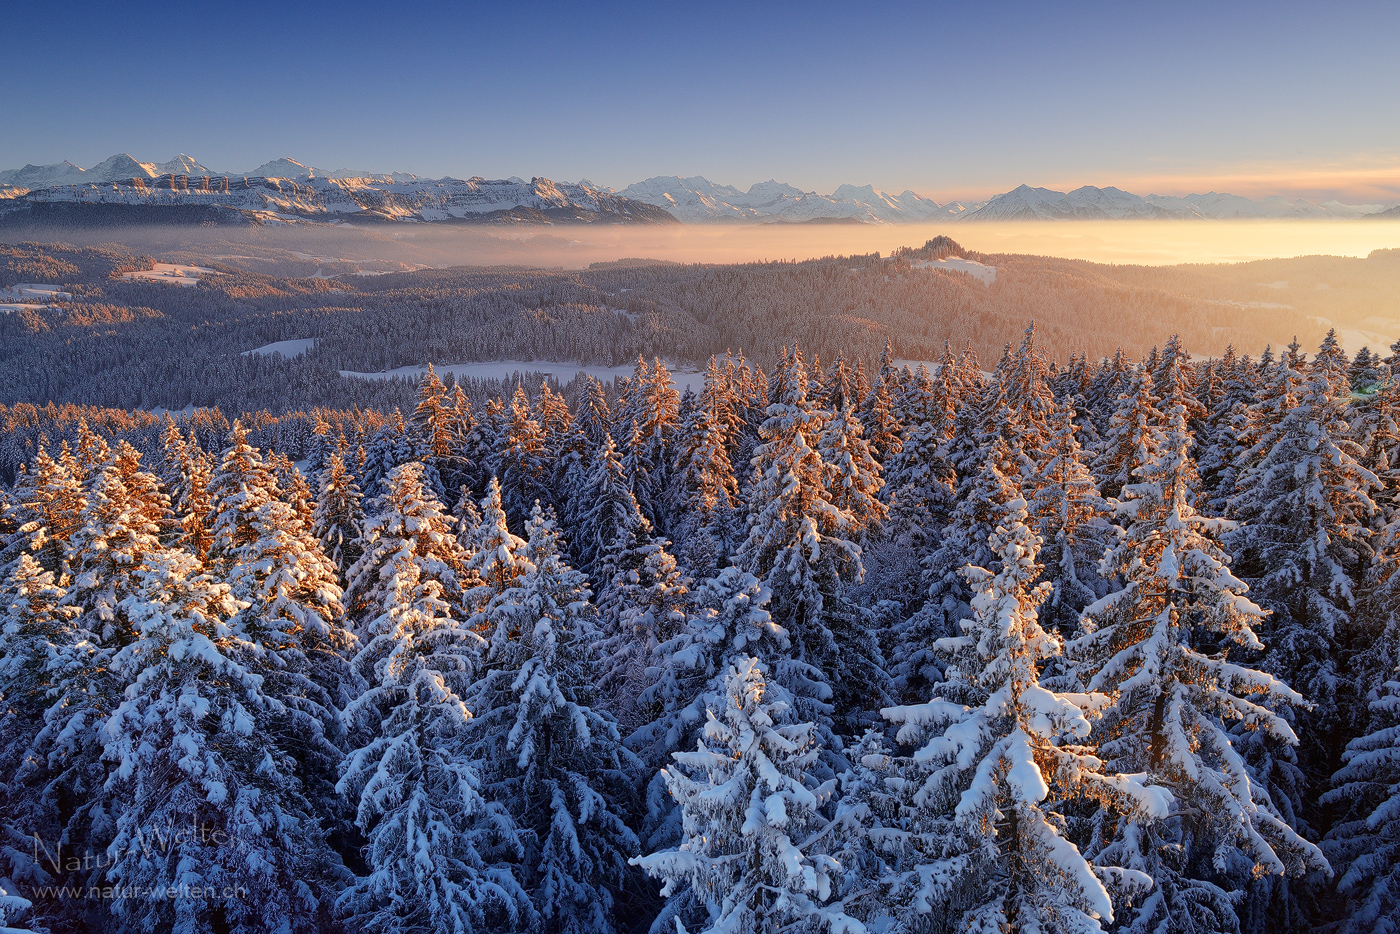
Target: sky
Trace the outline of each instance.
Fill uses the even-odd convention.
[[[68,160],[86,168],[119,151],[157,162],[184,151],[219,171],[244,171],[283,155],[314,166],[457,176],[583,178],[615,188],[655,175],[698,175],[741,187],[772,178],[826,194],[844,182],[947,199],[985,197],[1023,183],[1063,190],[1088,184],[1166,195],[1211,190],[1362,203],[1400,201],[1400,54],[1400,3],[965,3],[453,4],[391,3],[174,5],[72,1],[66,4],[9,4],[6,47],[0,169]]]

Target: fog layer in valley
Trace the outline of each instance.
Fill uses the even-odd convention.
[[[1129,264],[1225,263],[1305,255],[1365,256],[1373,250],[1400,247],[1400,220],[1350,221],[1184,221],[1028,222],[915,225],[818,224],[530,227],[481,229],[422,225],[384,227],[308,224],[244,228],[238,227],[17,230],[0,232],[0,241],[60,241],[84,245],[116,242],[149,254],[182,253],[181,259],[203,258],[250,266],[276,257],[266,251],[291,251],[329,275],[339,260],[373,272],[402,266],[513,265],[576,268],[632,256],[688,263],[728,263],[870,253],[921,244],[940,233],[952,237],[968,249],[986,253],[1020,253]]]

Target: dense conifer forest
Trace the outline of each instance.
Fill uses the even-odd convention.
[[[682,396],[650,353],[617,385],[461,387],[427,376],[352,409],[298,388],[288,404],[231,420],[217,409],[155,416],[129,395],[157,363],[137,364],[110,409],[81,363],[100,343],[88,326],[45,319],[5,361],[4,457],[14,476],[0,496],[0,925],[50,931],[689,932],[1367,932],[1393,930],[1400,904],[1400,346],[1348,357],[1331,333],[1250,356],[1184,335],[1154,347],[1067,353],[1037,325],[987,355],[1003,325],[963,323],[980,343],[956,347],[923,330],[906,337],[934,364],[909,368],[830,325],[774,311],[750,332],[739,309],[761,282],[778,310],[862,274],[840,264],[522,279],[507,317],[540,315],[541,331],[643,353],[669,311],[644,326],[584,298],[664,275],[695,287],[672,301],[732,330],[672,336],[690,355],[709,353],[703,389]],[[321,352],[334,359],[343,294],[243,275],[242,286],[128,293],[160,312],[103,326],[104,341],[169,340],[158,364],[180,370],[181,336],[214,300],[262,310],[227,332],[241,342],[301,337],[272,306],[284,299],[323,323]],[[430,342],[442,299],[427,285],[406,339]],[[386,275],[358,294],[363,309],[405,286]],[[55,382],[24,396],[24,374],[44,365]],[[476,273],[420,275],[471,291]],[[760,342],[752,360],[720,350]],[[605,314],[604,330],[569,329]]]

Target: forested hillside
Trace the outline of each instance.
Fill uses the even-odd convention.
[[[61,931],[902,932],[1012,931],[1255,932],[1389,930],[1400,909],[1400,346],[1349,358],[1329,332],[1310,355],[1296,342],[1256,357],[1172,337],[1142,352],[1070,354],[1075,315],[1111,300],[1089,279],[1073,302],[1000,349],[1012,318],[972,301],[982,284],[913,268],[909,256],[726,268],[635,267],[530,276],[448,271],[335,286],[230,273],[192,289],[100,284],[153,315],[94,327],[70,322],[76,300],[39,330],[6,332],[6,394],[24,399],[26,367],[55,367],[45,394],[90,400],[102,383],[60,360],[99,362],[111,345],[130,355],[132,394],[180,377],[199,336],[229,352],[314,331],[324,341],[307,361],[244,375],[270,381],[334,370],[357,352],[384,365],[465,351],[475,331],[452,320],[502,321],[497,340],[589,340],[594,321],[631,353],[663,339],[689,359],[735,337],[762,367],[735,355],[709,357],[703,391],[679,396],[661,360],[639,360],[628,380],[474,396],[427,373],[399,412],[310,408],[294,393],[276,416],[181,415],[22,403],[0,411],[10,452],[26,464],[0,498],[0,881],[0,923]],[[979,323],[972,346],[943,344],[917,309],[932,297]],[[394,322],[400,336],[356,350],[350,327]],[[902,333],[867,366],[865,349],[887,329]],[[1010,274],[1000,309],[1031,298]],[[897,367],[896,352],[936,359],[929,367]]]
[[[413,400],[412,385],[342,376],[340,371],[374,373],[412,365],[508,360],[625,365],[640,355],[700,366],[712,355],[733,349],[768,367],[791,340],[828,361],[838,353],[871,365],[888,342],[899,359],[936,360],[944,342],[969,343],[983,360],[993,360],[1034,319],[1044,351],[1061,366],[1075,353],[1096,361],[1119,350],[1139,358],[1177,332],[1198,355],[1219,356],[1230,344],[1256,352],[1297,338],[1311,345],[1321,340],[1326,327],[1291,308],[1221,300],[1203,292],[1201,276],[1124,283],[1125,268],[1038,258],[971,254],[944,238],[888,257],[866,256],[736,265],[608,264],[582,271],[459,268],[364,276],[290,278],[254,273],[212,258],[199,261],[216,271],[191,288],[111,277],[152,262],[114,248],[82,249],[45,245],[0,246],[0,286],[30,282],[62,285],[71,298],[48,305],[5,305],[0,318],[0,403],[76,403],[131,409],[219,407],[228,412],[405,407]],[[955,269],[920,266],[926,260],[950,256],[974,259],[996,268],[990,285]],[[316,341],[296,359],[247,352],[283,339]],[[501,387],[465,387],[478,401]]]

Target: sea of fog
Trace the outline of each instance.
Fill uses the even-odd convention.
[[[736,225],[487,227],[404,224],[359,227],[346,224],[291,224],[283,226],[76,230],[0,232],[0,240],[60,240],[84,245],[117,242],[151,254],[180,253],[183,263],[198,257],[236,261],[241,251],[288,251],[317,262],[386,262],[439,267],[457,265],[519,265],[574,268],[625,258],[650,258],[683,262],[721,263],[805,259],[836,254],[888,253],[901,246],[917,246],[940,234],[950,236],[969,249],[990,253],[1036,254],[1122,264],[1223,263],[1318,254],[1362,257],[1377,249],[1400,248],[1400,220],[1359,220],[1331,221],[1086,221],[947,223],[919,225],[793,224]]]

